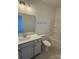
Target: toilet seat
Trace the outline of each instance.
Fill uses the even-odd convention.
[[[51,45],[51,43],[49,41],[45,40],[44,39],[43,43],[45,46],[50,47]]]

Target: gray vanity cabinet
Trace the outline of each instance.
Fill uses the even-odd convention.
[[[26,47],[21,50],[22,55],[22,59],[31,59],[33,56],[33,47],[32,46],[28,46]]]
[[[30,59],[35,56],[41,52],[41,40],[39,38],[38,40],[30,41],[32,42],[27,42],[23,44],[21,44],[18,46],[19,52],[18,50],[19,54],[19,59]]]

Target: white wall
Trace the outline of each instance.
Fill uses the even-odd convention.
[[[23,11],[19,10],[19,12],[22,12],[28,14],[35,15],[36,17],[36,32],[39,33],[49,33],[53,32],[53,29],[51,27],[54,25],[51,25],[51,20],[53,24],[53,22],[55,14],[55,8],[52,7],[44,3],[39,0],[33,0],[31,7],[33,8],[33,10],[29,12],[27,10]]]
[[[36,16],[37,20],[36,32],[41,33],[51,33],[51,21],[54,20],[55,10],[54,8],[40,1],[38,3],[38,1],[34,3],[35,5],[36,10],[35,8],[36,12]]]

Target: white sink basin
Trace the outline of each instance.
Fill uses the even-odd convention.
[[[27,35],[23,37],[24,36],[19,36],[18,39],[21,40],[26,40],[37,37],[40,35],[34,34],[32,35]]]
[[[34,34],[30,34],[30,35],[19,36],[18,39],[19,40],[18,43],[20,44],[26,42],[28,42],[34,40],[41,38],[42,38],[43,35]]]

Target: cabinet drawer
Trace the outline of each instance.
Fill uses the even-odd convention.
[[[31,42],[27,42],[19,45],[18,48],[20,49],[30,45],[34,45],[33,44],[32,40]]]

